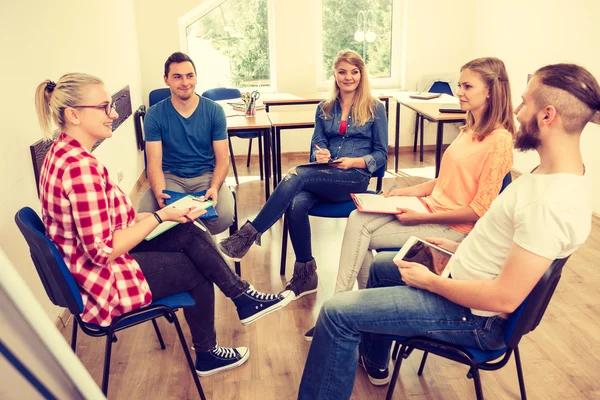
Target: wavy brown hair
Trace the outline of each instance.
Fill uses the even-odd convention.
[[[489,97],[487,105],[480,121],[476,121],[470,111],[467,112],[467,122],[465,127],[473,131],[475,136],[481,141],[500,125],[511,133],[514,138],[515,130],[515,125],[510,86],[506,69],[504,63],[500,59],[492,57],[484,57],[475,59],[463,65],[460,71],[468,70],[478,75],[489,90]]]
[[[375,114],[374,109],[376,101],[370,92],[370,87],[365,63],[359,54],[352,50],[346,49],[338,53],[333,64],[333,70],[335,75],[335,70],[340,62],[345,61],[359,69],[361,76],[360,82],[356,89],[352,107],[352,119],[360,126],[375,118]],[[337,81],[334,76],[333,92],[330,99],[324,102],[322,106],[322,111],[327,118],[332,118],[332,111],[336,100],[340,91]]]

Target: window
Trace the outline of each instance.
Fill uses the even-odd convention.
[[[331,87],[332,73],[332,64],[336,55],[340,50],[348,48],[354,50],[362,56],[366,63],[372,85],[378,87],[399,85],[398,71],[402,52],[402,36],[399,29],[401,25],[400,16],[401,1],[397,0],[322,0],[322,40],[319,57],[320,63],[318,72],[319,88]]]
[[[267,0],[217,0],[207,2],[180,19],[180,29],[182,41],[182,47],[195,62],[199,79],[198,86],[201,90],[217,87],[253,88],[271,86],[271,66],[268,12]]]

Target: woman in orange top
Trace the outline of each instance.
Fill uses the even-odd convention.
[[[345,232],[341,253],[335,292],[352,290],[356,279],[361,289],[366,287],[370,266],[373,258],[372,249],[401,247],[410,236],[425,237],[442,237],[460,242],[471,230],[476,222],[487,210],[500,191],[503,179],[513,165],[513,137],[515,129],[508,76],[503,62],[496,58],[478,58],[467,63],[461,68],[458,95],[462,109],[467,111],[467,122],[457,137],[444,153],[438,178],[416,186],[393,190],[385,196],[421,196],[432,211],[429,215],[404,208],[399,215],[364,213],[355,211],[350,215]],[[304,337],[311,341],[313,328]]]

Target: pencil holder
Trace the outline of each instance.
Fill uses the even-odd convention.
[[[255,115],[256,103],[254,99],[252,99],[246,104],[245,115],[247,117],[254,117]]]

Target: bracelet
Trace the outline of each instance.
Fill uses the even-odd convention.
[[[156,220],[160,223],[158,224],[163,223],[163,221],[160,217],[155,211],[153,214],[156,219]]]

